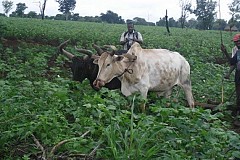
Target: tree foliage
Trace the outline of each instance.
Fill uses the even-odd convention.
[[[112,23],[123,24],[124,22],[124,21],[121,16],[117,16],[119,15],[115,13],[109,10],[108,10],[106,14],[102,13],[101,14],[100,19],[101,17],[101,20],[108,23]]]
[[[25,3],[20,3],[16,4],[17,6],[17,7],[15,12],[17,16],[22,17],[23,17],[25,9],[27,9],[28,8]]]
[[[13,2],[12,1],[4,0],[6,1],[2,1],[2,5],[4,9],[4,13],[7,15],[12,8],[13,4]]]
[[[37,18],[38,15],[37,14],[35,11],[30,11],[27,15],[28,18]]]
[[[231,4],[228,5],[228,7],[230,11],[230,13],[233,19],[236,19],[234,18],[239,17],[240,9],[240,0],[233,0]]]
[[[147,25],[148,22],[143,18],[136,17],[132,19],[135,21],[135,24],[140,25]]]
[[[240,18],[240,13],[239,15],[240,11],[240,0],[233,0],[231,4],[228,5],[229,10],[231,15],[231,18],[228,23],[230,26],[231,29],[233,26],[237,24],[237,20],[239,20]]]
[[[218,19],[214,22],[213,27],[212,29],[216,30],[220,30],[218,29],[223,30],[224,30],[224,29],[227,24],[227,22],[223,19]]]
[[[206,30],[208,29],[212,29],[213,24],[214,20],[214,16],[216,15],[216,10],[215,12],[217,2],[216,2],[212,0],[197,0],[196,3],[196,9],[190,11],[196,15],[198,21],[198,25],[197,28],[200,29]]]
[[[58,10],[66,15],[66,20],[68,20],[68,17],[70,13],[71,10],[72,12],[75,8],[76,4],[76,0],[57,0],[55,1],[59,3],[59,8]]]

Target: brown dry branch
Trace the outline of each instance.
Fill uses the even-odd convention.
[[[42,150],[42,158],[43,160],[47,160],[46,155],[45,149],[44,148],[40,143],[38,140],[39,139],[35,139],[37,138],[32,134],[31,134],[35,143],[36,143],[37,147],[40,148],[41,152]]]
[[[75,157],[76,158],[80,158],[87,159],[88,155],[86,154],[72,154],[64,156],[60,156],[57,158],[64,159],[68,159],[69,157],[74,158]]]
[[[96,156],[96,152],[100,145],[100,144],[94,148],[90,153],[88,156],[89,157],[94,157],[95,154]]]
[[[60,142],[52,148],[51,153],[50,151],[50,155],[54,155],[54,154],[57,149],[58,148],[62,145],[68,142],[73,141],[78,139],[79,137],[76,138],[73,138],[65,140],[64,140]],[[90,132],[91,131],[89,131],[85,132],[82,136],[81,134],[80,138],[82,138]]]
[[[212,110],[218,106],[220,104],[211,104],[207,103],[195,102],[195,106],[199,106],[205,109],[211,109]]]

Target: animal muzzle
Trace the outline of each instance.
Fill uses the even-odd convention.
[[[93,83],[94,87],[95,87],[99,89],[105,85],[105,82],[100,79],[96,79]]]

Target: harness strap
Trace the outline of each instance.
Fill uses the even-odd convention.
[[[132,63],[136,60],[135,59],[132,61],[131,62],[125,70],[124,68],[124,71],[119,75],[116,77],[121,77],[124,73],[128,72],[129,74],[133,74],[133,69],[129,69],[129,66],[130,68],[131,64],[134,64]]]

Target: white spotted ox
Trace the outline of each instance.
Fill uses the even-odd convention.
[[[177,52],[170,51],[166,49],[142,49],[138,43],[134,43],[127,53],[128,54],[122,55],[114,55],[114,52],[104,52],[101,56],[95,57],[94,63],[99,64],[99,69],[97,77],[94,82],[94,86],[99,88],[103,86],[107,83],[111,81],[114,77],[118,77],[121,82],[121,92],[126,96],[128,96],[135,92],[140,92],[143,97],[147,98],[148,91],[153,91],[166,94],[170,94],[172,90],[173,86],[178,85],[182,87],[185,93],[188,103],[190,107],[194,107],[194,101],[192,93],[190,75],[190,66],[184,57]]]

